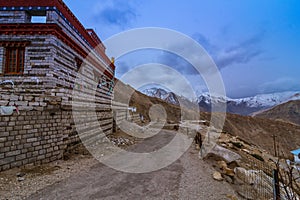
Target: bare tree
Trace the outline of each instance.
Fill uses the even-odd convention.
[[[298,168],[292,163],[284,159],[279,159],[276,163],[276,169],[278,172],[281,197],[288,200],[299,200],[300,192],[300,173],[299,168]]]

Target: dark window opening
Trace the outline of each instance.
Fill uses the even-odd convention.
[[[79,59],[81,58],[75,57],[75,60],[77,69],[78,71],[83,63],[83,60]]]

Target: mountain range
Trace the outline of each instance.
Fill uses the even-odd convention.
[[[228,97],[212,95],[208,93],[203,93],[195,100],[192,102],[199,105],[200,110],[205,111],[211,111],[212,105],[213,103],[215,111],[219,111],[221,105],[225,103],[227,112],[235,114],[246,115],[250,115],[260,111],[266,110],[278,105],[294,100],[300,100],[300,92],[289,91],[285,92],[266,94],[261,94],[251,97],[233,99]],[[184,98],[177,95],[172,92],[169,92],[161,88],[156,88],[152,88],[141,91],[147,96],[159,98],[167,102],[172,104],[179,105],[179,98]]]
[[[153,88],[146,89],[142,91],[141,92],[146,95],[151,97],[155,97],[163,100],[167,102],[175,105],[179,105],[178,95],[174,94],[176,93],[170,92],[169,92],[161,88]]]

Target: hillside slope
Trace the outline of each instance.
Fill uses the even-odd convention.
[[[286,103],[276,106],[268,110],[262,112],[255,115],[257,117],[270,119],[287,121],[290,122],[300,125],[300,101],[298,100],[294,100],[296,101],[290,101]]]
[[[300,147],[300,126],[287,122],[261,118],[246,116],[242,116],[234,114],[227,114],[223,131],[231,134],[240,138],[246,142],[257,146],[265,150],[274,155],[274,150],[273,135],[275,135],[276,142],[279,147],[279,152],[284,154],[284,156],[288,156],[291,150],[296,149]],[[201,113],[202,118],[206,120],[210,120],[210,113]]]
[[[146,120],[150,120],[149,111],[153,105],[157,105],[157,104],[163,107],[167,115],[167,120],[178,123],[181,119],[184,114],[184,119],[194,119],[199,118],[197,110],[198,110],[198,106],[187,101],[182,101],[180,105],[175,105],[167,102],[159,98],[155,97],[150,97],[140,92],[135,90],[130,86],[125,84],[120,81],[118,81],[115,88],[114,93],[114,99],[115,101],[124,103],[130,106],[133,106],[137,108],[137,112],[144,116]],[[161,112],[156,113],[156,117],[159,118],[164,114]]]

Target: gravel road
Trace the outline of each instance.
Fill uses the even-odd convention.
[[[198,152],[192,145],[188,151],[175,162],[167,167],[160,170],[148,173],[138,174],[120,172],[110,168],[100,163],[98,163],[81,172],[55,184],[48,186],[27,198],[31,200],[62,199],[101,199],[105,200],[122,199],[182,199],[190,200],[197,199],[214,200],[228,199],[227,195],[234,195],[234,192],[230,185],[224,181],[220,182],[213,180],[212,176],[213,170],[211,166],[198,158]],[[161,147],[164,142],[169,142],[174,136],[175,132],[163,130],[160,134],[151,138],[145,140],[147,145],[138,145],[143,151],[147,151]]]

